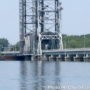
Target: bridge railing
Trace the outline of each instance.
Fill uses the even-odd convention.
[[[43,50],[43,52],[53,52],[62,51],[60,52],[65,51],[63,52],[68,51],[90,51],[90,48],[69,48],[67,49],[62,49],[64,50],[57,49],[47,50]]]

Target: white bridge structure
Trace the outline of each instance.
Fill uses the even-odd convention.
[[[59,0],[19,0],[20,2],[20,53],[23,54],[32,54],[36,56],[36,55],[41,56],[42,56],[42,51],[46,49],[50,50],[55,49],[59,49],[59,50],[61,49],[62,51],[63,47],[62,39],[61,28],[61,19],[62,21],[61,15],[61,11],[63,10],[61,1]]]

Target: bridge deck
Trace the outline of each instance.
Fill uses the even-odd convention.
[[[56,50],[57,49],[49,50],[43,50],[42,53],[45,54],[66,54],[64,53],[73,54],[71,53],[75,54],[78,53],[76,54],[81,54],[85,53],[90,54],[90,48],[77,48],[75,49],[70,49]],[[4,52],[0,52],[0,54],[9,55],[7,54],[11,55],[9,54],[13,55],[17,55],[21,53],[18,51],[2,51]],[[25,55],[34,55],[32,54],[22,54]]]
[[[90,59],[90,48],[82,48],[78,49],[70,49],[56,50],[43,50],[42,53],[42,57],[45,56],[47,57],[44,59],[53,58],[56,59],[54,58],[68,59],[74,59],[72,60],[79,58],[80,59],[84,59],[82,60],[86,59]],[[20,52],[18,51],[5,51],[0,53],[0,57],[2,60],[2,56],[7,57],[11,57],[8,59],[13,58],[14,58],[18,59],[16,58],[21,59],[27,57],[31,58],[30,59],[34,56],[36,59],[37,61],[37,55],[29,54],[30,53],[26,54],[20,54]]]
[[[48,54],[46,55],[50,54],[54,55],[63,54],[90,54],[90,48],[82,48],[78,49],[79,48],[75,49],[69,49],[57,50],[43,50],[43,54]]]

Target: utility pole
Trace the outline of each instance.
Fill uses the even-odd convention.
[[[86,38],[85,33],[84,35],[84,49],[86,46],[86,40],[85,42]]]

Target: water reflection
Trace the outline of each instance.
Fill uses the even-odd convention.
[[[60,90],[59,86],[60,88],[60,64],[58,60],[56,63],[55,61],[55,77],[56,75],[55,80],[55,85],[57,89],[55,90]]]
[[[26,66],[25,62],[21,62],[21,90],[27,90],[26,87],[26,77],[27,75]]]
[[[60,62],[55,62],[41,61],[24,61],[22,62],[21,63],[21,82],[20,80],[21,84],[21,90],[51,90],[50,87],[56,86],[60,86]],[[53,90],[60,90],[60,87],[59,89],[57,88]]]

